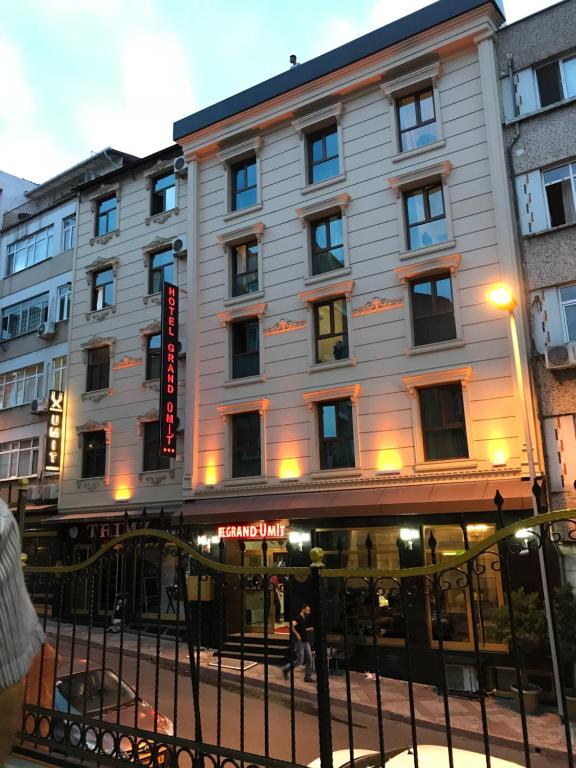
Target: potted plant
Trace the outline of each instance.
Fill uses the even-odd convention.
[[[514,621],[515,648],[516,650],[525,710],[526,714],[533,714],[537,712],[541,688],[528,682],[527,661],[529,654],[538,649],[547,636],[547,628],[546,617],[539,594],[534,592],[526,592],[523,587],[512,592],[512,609]],[[512,643],[512,631],[508,606],[501,606],[496,612],[494,617],[496,634],[498,639]],[[517,686],[511,685],[516,701],[519,704],[519,695]]]
[[[561,663],[567,704],[567,715],[570,720],[576,720],[576,695],[575,674],[576,652],[576,597],[572,584],[566,584],[554,590],[554,609],[557,625],[559,662]]]

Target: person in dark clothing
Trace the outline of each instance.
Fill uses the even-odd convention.
[[[312,675],[314,671],[314,665],[310,643],[308,639],[307,631],[312,628],[309,625],[309,619],[311,612],[310,604],[304,604],[298,614],[290,623],[290,630],[292,638],[294,642],[294,650],[296,654],[296,660],[289,662],[282,667],[284,678],[287,679],[292,668],[303,665],[305,666],[305,671],[304,682],[312,682]]]

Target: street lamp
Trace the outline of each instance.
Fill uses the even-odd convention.
[[[517,300],[509,287],[501,283],[491,287],[487,296],[487,301],[493,306],[509,313],[510,329],[518,393],[520,400],[524,435],[531,488],[535,488],[536,476],[533,447],[531,436],[528,407],[526,397],[517,328],[514,312],[517,305]],[[549,596],[549,587],[543,553],[544,541],[541,528],[541,544],[538,550],[540,570],[543,587],[544,602],[551,648],[553,671],[559,715],[564,718],[557,652],[551,606]],[[539,513],[538,502],[533,492],[532,499],[533,512],[536,517]]]

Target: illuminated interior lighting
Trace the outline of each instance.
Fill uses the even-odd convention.
[[[279,475],[280,479],[298,479],[301,475],[300,469],[297,460],[293,458],[282,459],[280,466]]]
[[[469,533],[484,533],[488,531],[489,527],[487,524],[470,524],[465,527]]]
[[[420,538],[420,534],[418,529],[406,528],[400,528],[400,537],[401,541],[410,542]]]
[[[208,537],[205,535],[199,535],[197,538],[197,542],[198,546],[206,546],[208,543]]]
[[[516,539],[522,539],[526,540],[531,538],[534,534],[532,530],[528,529],[520,529],[514,534]]]
[[[288,539],[290,543],[294,544],[298,544],[307,543],[311,541],[311,537],[310,533],[306,532],[290,531],[288,535]]]

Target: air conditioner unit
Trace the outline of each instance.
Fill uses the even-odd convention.
[[[174,169],[174,173],[179,176],[183,176],[187,173],[188,169],[188,165],[184,157],[181,156],[174,159],[173,167]]]
[[[45,500],[53,500],[58,498],[58,484],[48,484],[42,486],[43,498]]]
[[[27,499],[33,501],[42,500],[43,497],[42,492],[42,486],[38,485],[30,485],[27,490]]]
[[[187,348],[186,339],[180,339],[178,340],[177,349],[177,353],[179,358],[182,358],[186,356],[187,351],[186,346]]]
[[[187,245],[186,236],[184,235],[174,239],[172,243],[172,247],[173,253],[175,257],[180,258],[184,257],[187,253]]]
[[[40,324],[37,333],[38,337],[47,340],[51,339],[55,336],[56,330],[56,325],[54,321],[47,321]]]
[[[479,691],[479,683],[476,669],[472,666],[457,664],[446,664],[446,671],[447,683],[449,691],[472,693]]]
[[[551,370],[555,370],[564,369],[576,366],[576,346],[573,342],[561,345],[546,347],[545,354],[546,367]]]
[[[49,407],[49,403],[48,398],[41,398],[39,399],[35,399],[31,401],[31,405],[30,409],[32,414],[39,414],[46,413]]]

